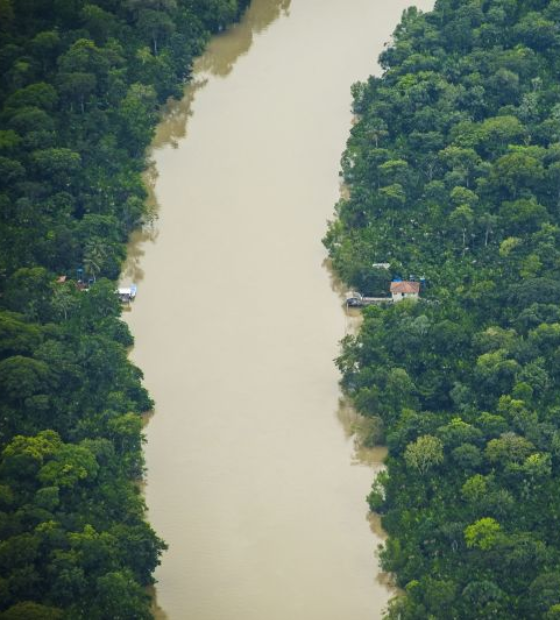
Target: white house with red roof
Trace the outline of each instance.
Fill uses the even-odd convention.
[[[419,298],[420,286],[420,282],[406,281],[393,281],[390,286],[390,290],[393,302],[397,302],[406,299],[413,299],[417,300]]]

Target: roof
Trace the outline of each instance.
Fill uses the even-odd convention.
[[[351,291],[346,293],[346,298],[347,300],[352,299],[362,299],[362,295],[360,293],[353,291]]]
[[[136,297],[137,290],[137,286],[134,284],[132,284],[128,287],[119,287],[117,291],[118,294],[122,296],[128,296],[132,298]]]
[[[420,282],[402,281],[397,282],[392,282],[390,286],[390,292],[393,294],[399,294],[397,293],[406,294],[419,294],[420,288]]]

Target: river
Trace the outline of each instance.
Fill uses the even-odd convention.
[[[152,151],[154,166],[149,179],[159,215],[153,226],[133,236],[123,277],[139,284],[139,296],[126,317],[137,342],[131,357],[145,372],[145,383],[158,406],[146,429],[147,499],[151,524],[170,546],[157,573],[158,617],[179,620],[356,620],[380,618],[391,592],[377,565],[375,550],[380,540],[368,521],[365,499],[378,463],[375,452],[363,461],[355,455],[354,442],[339,403],[338,375],[333,362],[349,322],[325,264],[325,253],[320,241],[339,195],[339,162],[351,124],[350,85],[375,71],[377,58],[409,0],[254,0],[242,22],[214,40],[195,68],[194,80],[182,101],[172,104],[159,127]],[[432,0],[421,0],[420,8],[429,9]]]

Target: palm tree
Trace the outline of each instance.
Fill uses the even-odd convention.
[[[91,238],[86,244],[83,261],[86,274],[89,274],[95,283],[97,277],[101,272],[107,257],[107,248],[104,242],[98,238]]]
[[[54,292],[53,303],[54,308],[59,312],[63,314],[64,320],[67,320],[69,311],[77,304],[77,300],[72,291],[68,285],[58,285]]]

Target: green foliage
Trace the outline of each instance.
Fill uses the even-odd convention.
[[[493,518],[484,518],[479,520],[465,529],[465,538],[467,547],[472,547],[484,550],[488,550],[494,547],[498,544],[500,535],[502,531],[500,524],[496,522]]]
[[[0,615],[1,620],[62,620],[63,616],[63,612],[59,609],[31,602],[16,603],[6,611]]]
[[[130,0],[124,1],[0,0],[0,617],[5,619],[116,618],[135,620],[151,617],[149,597],[144,593],[165,546],[145,521],[145,508],[137,483],[143,472],[141,413],[154,406],[141,382],[143,374],[126,357],[133,340],[125,323],[120,320],[121,308],[115,292],[128,234],[146,218],[146,193],[141,176],[160,107],[169,96],[180,94],[195,55],[201,51],[211,32],[220,30],[240,15],[248,0]]]
[[[406,448],[404,455],[405,462],[411,468],[417,471],[420,475],[424,475],[430,470],[443,462],[444,458],[443,451],[443,445],[441,441],[435,437],[428,435],[423,435],[414,442],[409,444]]]
[[[405,595],[393,601],[388,618],[553,618],[559,616],[560,539],[558,529],[560,482],[560,286],[560,91],[558,87],[560,2],[507,0],[472,1],[438,0],[432,13],[406,10],[390,45],[380,57],[385,73],[352,87],[356,120],[342,160],[342,173],[349,193],[338,205],[324,241],[339,276],[365,294],[380,294],[388,289],[370,265],[390,262],[390,276],[423,275],[427,278],[419,303],[365,309],[360,334],[345,338],[338,361],[343,387],[362,414],[382,419],[389,452],[386,474],[375,482],[367,502],[381,513],[389,538],[380,556],[384,569],[395,573]]]

